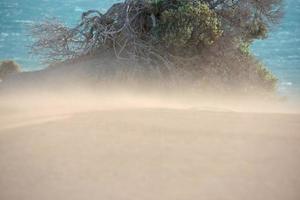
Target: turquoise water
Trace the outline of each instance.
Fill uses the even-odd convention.
[[[300,98],[300,0],[285,0],[285,15],[280,25],[277,26],[270,34],[268,39],[256,42],[253,46],[253,51],[273,72],[280,80],[279,91],[284,95]]]
[[[27,29],[29,24],[46,18],[55,16],[59,19],[69,24],[74,24],[79,20],[81,12],[88,9],[97,9],[103,12],[112,4],[121,0],[0,0],[0,59],[13,59],[20,63],[25,70],[34,70],[43,67],[38,59],[28,54],[28,47],[31,42]],[[261,41],[257,41],[252,48],[254,52],[277,76],[280,80],[279,90],[281,94],[289,96],[300,96],[300,0],[285,0],[285,16],[281,24],[273,30],[268,39]]]
[[[112,4],[121,1],[119,0],[0,0],[0,59],[13,59],[22,65],[25,70],[34,70],[42,67],[39,60],[35,57],[30,56],[28,53],[29,49],[28,47],[31,43],[30,37],[28,35],[28,28],[30,24],[48,18],[55,17],[68,24],[75,24],[80,18],[82,12],[89,9],[97,9],[103,12]]]

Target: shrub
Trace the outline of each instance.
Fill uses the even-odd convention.
[[[96,10],[90,10],[82,14],[80,23],[74,27],[69,27],[57,21],[47,21],[34,25],[32,31],[35,41],[32,47],[32,52],[43,56],[49,61],[74,60],[88,56],[104,58],[107,52],[119,60],[126,60],[139,65],[130,65],[133,72],[143,69],[146,74],[152,71],[161,78],[167,78],[166,74],[171,75],[179,72],[192,75],[191,80],[208,80],[212,84],[218,84],[231,87],[240,86],[246,90],[260,83],[262,88],[273,90],[276,84],[275,79],[267,69],[257,62],[253,62],[253,56],[249,48],[254,40],[266,38],[271,27],[277,23],[281,17],[282,0],[253,0],[249,1],[241,0],[127,0],[123,2],[115,4],[104,14]],[[242,84],[236,84],[239,80]]]
[[[4,79],[7,76],[11,74],[18,73],[22,70],[21,69],[19,65],[14,61],[10,60],[7,60],[0,62],[0,79]]]

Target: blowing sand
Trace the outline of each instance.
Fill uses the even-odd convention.
[[[0,106],[0,200],[151,200],[300,200],[300,115],[280,112],[273,113],[244,111],[217,107],[202,107],[188,106],[172,102],[164,103],[160,100],[142,100],[132,102],[131,98],[123,98],[121,104],[118,98],[102,100],[100,105],[99,98],[80,104],[81,100],[72,97],[60,99],[43,96],[48,101],[38,101],[34,99],[18,98],[2,99]]]

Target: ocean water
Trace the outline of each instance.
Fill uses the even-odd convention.
[[[300,95],[300,0],[284,0],[285,12],[284,18],[278,26],[274,28],[267,39],[255,42],[252,48],[254,54],[258,56],[280,80],[279,89],[280,93],[284,95],[299,99]]]
[[[30,56],[28,47],[31,43],[31,39],[28,34],[28,25],[41,20],[55,16],[60,20],[70,24],[75,24],[80,18],[80,14],[87,9],[97,9],[104,12],[113,4],[122,0],[0,0],[0,59],[13,59],[22,65],[24,70],[36,70],[44,67],[40,62],[37,57]],[[274,28],[270,34],[268,39],[255,42],[252,48],[254,53],[265,63],[280,80],[279,88],[279,92],[283,95],[291,97],[300,97],[300,0],[285,0],[285,15],[281,24]]]
[[[71,25],[79,21],[82,12],[89,9],[97,9],[103,12],[110,7],[113,3],[120,2],[120,0],[0,0],[0,59],[13,59],[20,63],[25,70],[35,70],[44,67],[36,57],[30,56],[29,51],[29,47],[32,41],[29,35],[29,27],[32,23],[55,17],[61,21]]]

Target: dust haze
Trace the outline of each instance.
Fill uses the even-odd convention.
[[[183,89],[160,90],[156,88],[144,88],[140,90],[122,87],[102,88],[90,87],[83,83],[80,87],[70,87],[46,89],[38,85],[2,92],[0,102],[0,200],[51,200],[104,199],[117,200],[122,199],[135,200],[182,199],[230,200],[249,199],[296,200],[300,198],[300,123],[299,106],[285,101],[222,94],[217,95],[213,94],[198,95]]]

